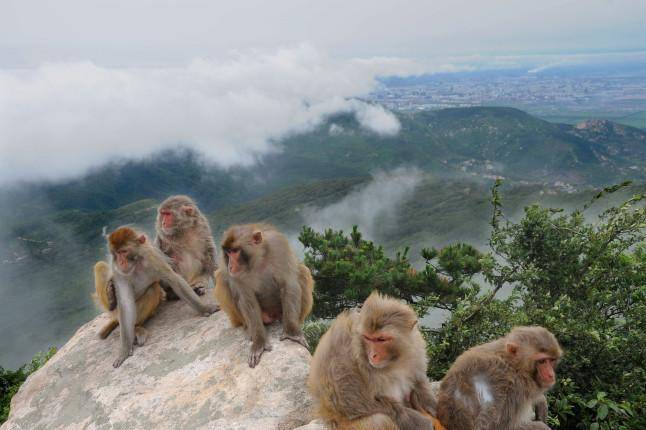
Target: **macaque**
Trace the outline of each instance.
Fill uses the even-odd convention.
[[[321,339],[313,356],[308,385],[316,403],[317,415],[334,428],[348,430],[415,430],[434,429],[432,417],[436,411],[436,404],[426,374],[427,367],[426,344],[417,325],[417,316],[411,308],[397,300],[374,292],[367,299],[360,310],[347,310],[339,315]]]
[[[155,246],[170,258],[170,266],[187,281],[198,295],[203,295],[217,267],[216,258],[216,249],[208,222],[195,203],[191,198],[181,195],[168,197],[159,207],[155,227],[156,231]],[[169,286],[162,283],[169,299],[174,301],[178,298]]]
[[[556,380],[555,368],[562,354],[559,344],[554,335],[544,328],[537,326],[530,327],[516,327],[505,337],[470,349],[461,355],[455,362],[442,380],[438,402],[438,413],[440,421],[449,429],[469,430],[474,429],[490,430],[499,429],[522,430],[550,430],[545,423],[547,416],[547,405],[544,393],[553,386]],[[533,421],[535,411],[538,421]]]
[[[94,267],[95,283],[95,292],[94,297],[101,306],[111,317],[108,323],[99,330],[99,337],[104,340],[119,324],[115,286],[112,277],[112,271],[109,264],[103,261],[99,261]],[[147,332],[143,327],[143,323],[154,314],[158,306],[165,298],[164,292],[158,282],[154,282],[140,297],[136,299],[137,315],[135,326],[135,343],[142,347],[147,338]]]
[[[162,282],[169,286],[180,298],[184,300],[201,314],[207,316],[219,310],[216,305],[201,302],[199,298],[184,279],[172,270],[165,255],[158,249],[152,246],[145,235],[128,227],[120,227],[108,236],[108,246],[111,257],[111,275],[108,279],[113,283],[116,299],[118,321],[120,328],[121,345],[118,357],[113,364],[115,368],[120,366],[133,352],[134,343],[139,341],[135,335],[135,326],[139,319],[137,301],[147,294],[153,294],[156,287]]]
[[[222,240],[221,267],[216,273],[215,295],[221,307],[227,314],[233,326],[244,326],[252,341],[248,364],[253,368],[258,364],[263,353],[271,350],[264,325],[277,321],[283,321],[283,331],[280,340],[288,339],[307,347],[307,342],[300,327],[312,308],[313,302],[313,281],[309,269],[298,261],[285,236],[273,227],[265,224],[234,225],[224,232]]]

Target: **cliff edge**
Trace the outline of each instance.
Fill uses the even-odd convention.
[[[310,423],[311,399],[305,387],[311,356],[304,347],[289,341],[279,342],[280,325],[269,327],[269,337],[274,350],[264,354],[260,363],[254,370],[247,365],[250,342],[241,328],[232,328],[223,311],[207,317],[200,317],[184,302],[165,302],[146,324],[150,335],[144,347],[136,347],[133,355],[118,370],[111,367],[119,346],[119,329],[115,330],[107,339],[101,341],[96,334],[108,318],[102,314],[80,328],[70,340],[40,369],[29,377],[12,400],[11,414],[0,430],[65,429],[237,429],[293,429]],[[323,428],[315,423],[306,428]]]

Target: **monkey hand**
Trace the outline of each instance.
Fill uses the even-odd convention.
[[[403,412],[400,416],[399,422],[401,430],[434,430],[434,426],[432,421],[417,411],[413,410],[409,408],[404,408]]]
[[[293,341],[304,346],[307,350],[309,347],[308,343],[305,337],[302,333],[297,335],[288,335],[287,333],[283,333],[280,338],[281,341],[288,339]]]
[[[205,309],[202,315],[207,317],[216,312],[221,311],[221,307],[217,304],[213,304],[209,303],[204,305]]]
[[[259,362],[262,355],[265,351],[271,351],[272,349],[271,345],[268,343],[263,344],[253,344],[251,350],[248,363],[250,368],[254,368]]]
[[[133,351],[133,346],[131,346],[128,350],[120,353],[117,359],[113,362],[113,366],[114,368],[118,368],[128,357],[132,355]]]
[[[207,287],[206,283],[202,281],[198,281],[191,285],[191,287],[198,296],[203,296],[206,292],[206,287]]]

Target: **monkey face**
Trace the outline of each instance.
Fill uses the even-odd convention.
[[[160,225],[164,232],[167,232],[173,229],[175,220],[175,213],[168,208],[162,208],[159,212],[159,221]]]
[[[379,369],[387,367],[396,357],[393,350],[393,337],[390,333],[384,332],[374,332],[372,333],[365,333],[362,335],[366,354],[368,361],[372,367]]]
[[[139,259],[139,247],[147,241],[146,235],[136,233],[135,231],[127,227],[121,227],[111,234],[108,239],[110,252],[116,265],[115,269],[124,274],[129,274],[134,270]]]
[[[181,202],[176,204],[168,204],[160,206],[157,219],[157,225],[165,235],[172,236],[194,225],[197,208],[191,204]]]
[[[544,389],[549,389],[556,382],[555,371],[557,360],[548,354],[540,353],[532,357],[535,367],[534,378],[539,386]]]

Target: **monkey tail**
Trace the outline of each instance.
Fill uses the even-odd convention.
[[[110,280],[111,274],[110,266],[105,261],[99,261],[94,265],[95,288],[95,292],[93,295],[94,300],[107,312],[110,310],[110,305],[107,290],[108,281]]]
[[[312,277],[311,273],[308,267],[303,264],[299,264],[299,282],[301,286],[302,290],[301,298],[301,317],[300,322],[303,323],[307,316],[311,313],[313,305],[313,297],[314,281]]]

